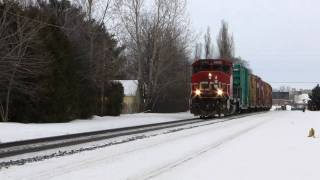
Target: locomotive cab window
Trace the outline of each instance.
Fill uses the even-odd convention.
[[[211,70],[211,67],[207,64],[203,64],[201,65],[193,66],[192,70],[193,74],[197,73],[201,71],[206,71]]]
[[[216,83],[210,82],[210,88],[214,90],[214,89],[218,89],[218,84]]]
[[[211,68],[212,71],[221,71],[221,65],[212,65]]]
[[[193,66],[192,71],[193,73],[197,73],[201,71],[222,71],[226,73],[230,73],[231,67],[227,65],[222,65],[216,64],[212,65],[204,64],[200,64],[202,65],[197,65]]]
[[[204,90],[205,89],[209,89],[209,83],[207,82],[201,82],[200,85],[200,89]]]

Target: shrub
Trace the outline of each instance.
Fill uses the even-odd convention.
[[[122,110],[122,106],[124,95],[124,89],[121,83],[119,82],[112,82],[107,85],[105,92],[106,103],[105,108],[106,110],[104,115],[107,115],[116,116],[120,115]]]

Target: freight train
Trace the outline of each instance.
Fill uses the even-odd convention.
[[[199,59],[192,64],[192,69],[190,107],[190,112],[196,116],[200,116],[201,118],[219,116],[224,115],[224,116],[238,113],[270,110],[272,103],[272,87],[257,76],[251,73],[247,68],[240,64],[235,64],[227,59]]]

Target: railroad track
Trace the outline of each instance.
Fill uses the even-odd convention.
[[[34,152],[58,148],[75,145],[107,139],[124,136],[132,135],[164,129],[187,125],[192,124],[210,122],[203,125],[207,125],[227,121],[253,115],[259,114],[262,112],[259,113],[243,114],[219,118],[209,119],[203,119],[195,118],[168,122],[152,124],[121,128],[105,130],[65,135],[43,138],[21,141],[5,143],[0,144],[0,158],[5,158],[24,154]]]

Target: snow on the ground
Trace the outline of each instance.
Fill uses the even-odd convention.
[[[112,146],[94,151],[90,151],[40,162],[27,164],[23,166],[13,167],[0,170],[0,179],[24,179],[69,179],[110,179],[114,180],[121,179],[143,179],[143,175],[153,171],[157,172],[168,164],[170,165],[180,161],[187,157],[192,157],[194,153],[215,145],[232,134],[265,121],[264,118],[257,120],[253,118],[245,118],[232,121],[191,129],[134,141],[127,143]],[[269,117],[266,115],[260,115],[260,117]]]
[[[288,180],[320,180],[320,172],[318,167],[320,160],[320,141],[319,137],[320,127],[320,112],[295,112],[281,111],[276,118],[275,116],[273,121],[251,131],[217,149],[211,151],[198,158],[188,162],[180,166],[169,172],[163,174],[154,179],[173,179],[182,175],[184,180],[191,179],[208,179],[230,180],[234,179],[241,180],[279,180],[285,179]],[[311,138],[307,137],[309,133],[310,128],[316,129],[316,138]]]
[[[140,180],[144,179],[161,180],[181,179],[186,180],[210,180],[214,179],[225,180],[303,180],[320,180],[320,174],[318,166],[320,160],[320,139],[319,135],[320,129],[320,112],[280,111],[274,111],[268,113],[256,115],[230,121],[152,137],[96,150],[24,165],[0,170],[0,179],[67,179],[71,180],[85,179]],[[316,138],[307,138],[310,128],[314,128],[316,132]]]
[[[189,112],[185,112],[181,113],[170,113],[166,114],[148,113],[130,114],[122,115],[118,117],[101,117],[95,116],[94,118],[87,120],[76,120],[71,122],[65,123],[34,124],[12,123],[4,123],[0,122],[0,143],[31,139],[69,134],[85,132],[117,128],[133,126],[148,124],[164,122],[172,121],[190,118],[195,117]]]

